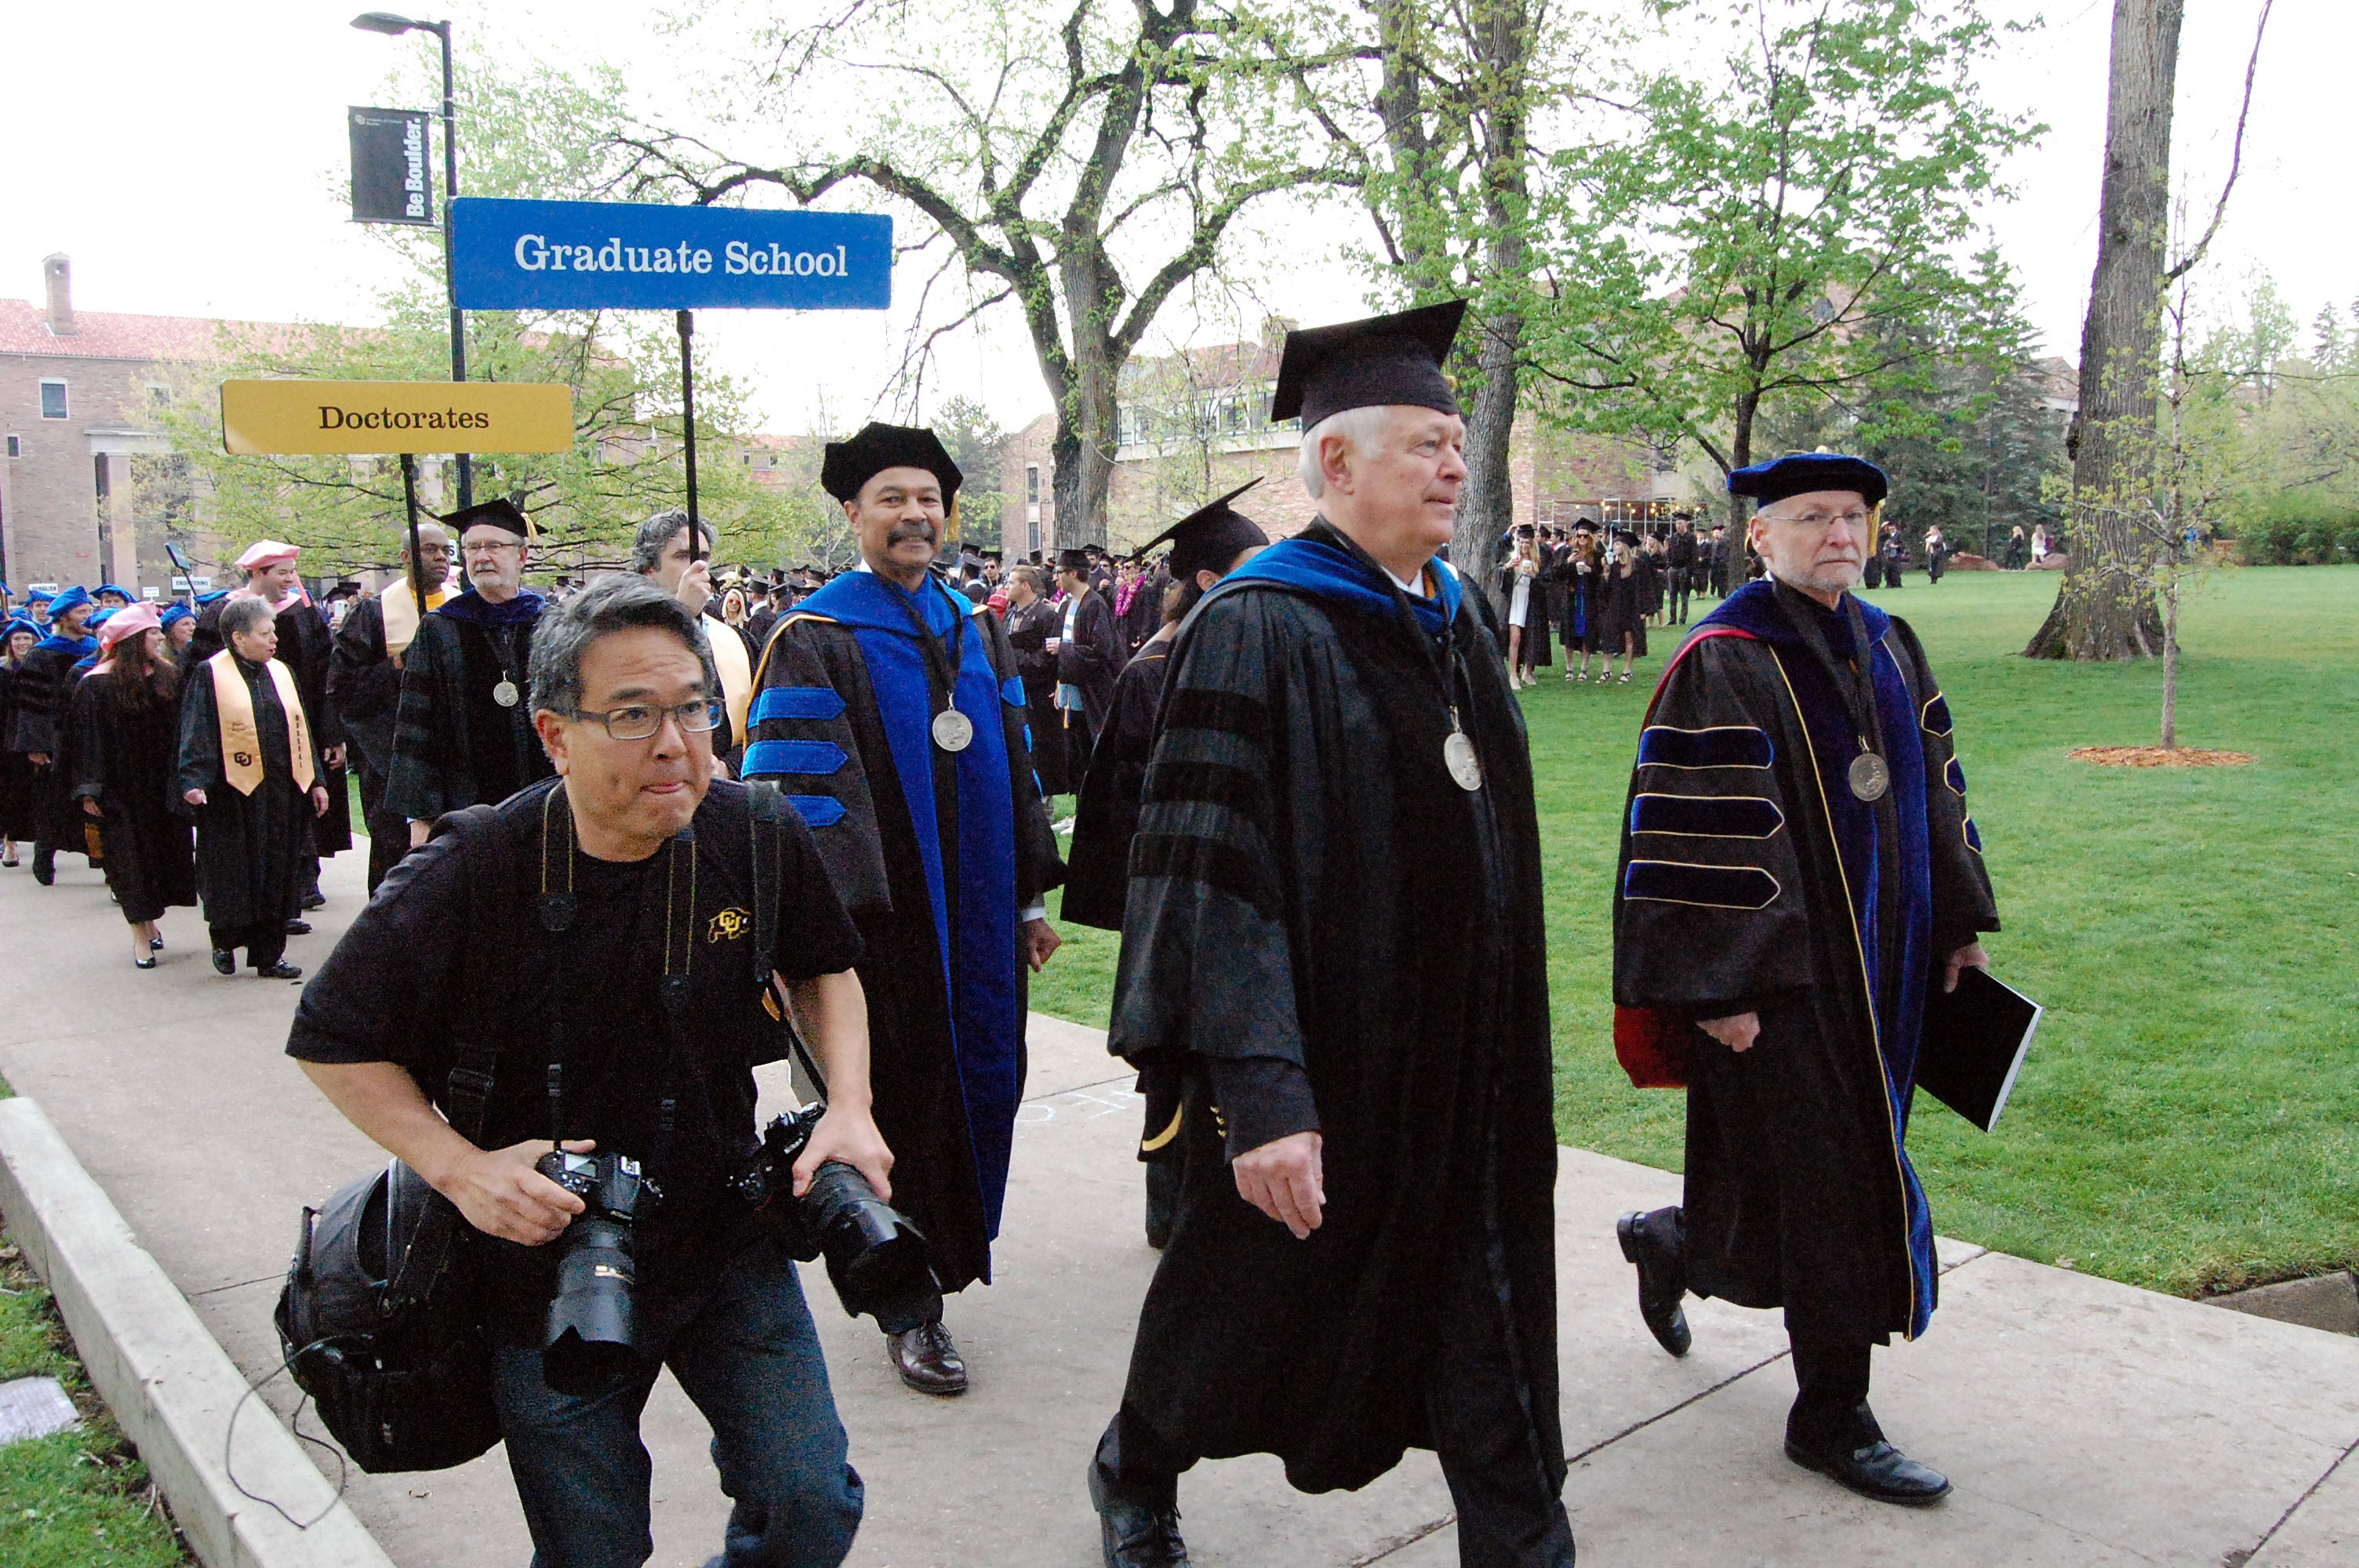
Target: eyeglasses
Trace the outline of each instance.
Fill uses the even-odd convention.
[[[1838,521],[1855,528],[1864,527],[1870,520],[1870,514],[1864,510],[1852,510],[1837,514],[1814,511],[1797,515],[1764,515],[1764,521],[1791,523],[1814,531],[1824,530]]]
[[[512,540],[491,540],[463,543],[462,546],[462,553],[469,555],[486,555],[513,550],[521,551],[524,547],[523,542]]]
[[[600,721],[613,740],[639,741],[658,735],[666,718],[669,718],[683,733],[706,733],[717,728],[721,710],[720,704],[705,699],[668,707],[647,705],[628,705],[603,712],[583,710],[575,715],[576,719]]]

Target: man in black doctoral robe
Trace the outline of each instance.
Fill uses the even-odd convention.
[[[312,826],[313,847],[302,877],[301,908],[309,910],[325,903],[319,885],[318,859],[351,849],[350,795],[345,777],[346,745],[336,710],[328,695],[333,635],[326,619],[303,587],[298,568],[298,546],[266,538],[250,546],[234,564],[246,575],[240,595],[260,598],[272,609],[277,634],[277,657],[293,672],[305,710],[315,729],[326,769],[321,781],[330,800],[329,812]]]
[[[524,700],[533,627],[543,608],[542,597],[522,586],[532,526],[521,509],[500,498],[445,517],[458,534],[470,589],[424,617],[404,663],[386,805],[407,818],[412,848],[425,842],[437,817],[472,805],[496,803],[552,773]]]
[[[1056,706],[1060,711],[1071,779],[1077,785],[1087,771],[1091,755],[1111,704],[1114,682],[1126,658],[1119,627],[1107,593],[1098,586],[1088,553],[1074,548],[1060,554],[1056,580],[1062,596],[1061,619],[1048,645],[1057,657]]]
[[[1181,583],[1180,598],[1118,677],[1106,722],[1077,804],[1060,913],[1067,920],[1119,932],[1123,927],[1129,884],[1128,870],[1171,646],[1182,621],[1209,589],[1269,544],[1265,531],[1229,504],[1260,481],[1255,480],[1193,512],[1147,546],[1170,542],[1169,573],[1157,576]],[[1186,1142],[1181,1137],[1184,1076],[1168,1060],[1141,1072],[1136,1087],[1147,1102],[1139,1159],[1147,1165],[1146,1228],[1150,1247],[1166,1247],[1174,1220]]]
[[[1038,566],[1024,564],[1015,569],[1008,579],[1008,607],[1004,625],[1025,693],[1029,723],[1027,740],[1041,795],[1045,799],[1075,792],[1080,780],[1071,776],[1063,740],[1063,718],[1056,704],[1058,654],[1048,645],[1061,627],[1061,610],[1047,598],[1047,575]]]
[[[371,895],[409,847],[408,818],[385,806],[405,655],[420,625],[408,539],[404,535],[400,578],[375,597],[362,600],[353,607],[335,633],[326,686],[358,770],[362,812],[370,840],[367,888]],[[448,532],[438,523],[420,523],[417,548],[428,589],[425,611],[438,610],[453,596],[447,581],[451,553]]]
[[[48,606],[50,633],[26,654],[15,678],[16,749],[26,753],[34,771],[31,784],[36,831],[32,871],[37,883],[53,886],[55,856],[60,849],[85,853],[94,868],[102,864],[100,827],[87,823],[71,796],[70,715],[74,667],[98,652],[98,641],[86,628],[95,608],[89,591],[77,584],[56,596]]]
[[[244,948],[256,974],[267,979],[299,979],[301,969],[282,960],[288,923],[298,912],[313,822],[326,811],[325,768],[290,670],[276,659],[277,626],[266,601],[239,596],[225,602],[217,622],[226,647],[187,674],[180,721],[177,794],[196,822],[198,883],[217,972],[234,974],[237,949]]]
[[[1123,1401],[1087,1473],[1110,1566],[1180,1564],[1176,1476],[1201,1458],[1274,1452],[1299,1489],[1359,1488],[1414,1446],[1436,1449],[1457,1507],[1461,1562],[1477,1568],[1568,1568],[1574,1548],[1559,1495],[1565,1473],[1558,1403],[1552,1202],[1556,1168],[1539,850],[1526,740],[1484,597],[1434,555],[1450,538],[1463,468],[1463,426],[1440,368],[1464,307],[1457,303],[1288,336],[1272,418],[1303,417],[1303,470],[1323,513],[1302,535],[1268,547],[1209,592],[1177,639],[1135,846],[1110,1046],[1136,1064],[1177,1063],[1188,1084],[1188,1159],[1177,1224],[1145,1303]]]
[[[944,1292],[989,1280],[1025,1069],[1026,963],[1038,969],[1058,946],[1042,902],[1063,872],[1026,752],[1023,689],[998,620],[929,568],[941,548],[961,472],[930,430],[873,424],[826,450],[821,481],[843,504],[864,562],[805,600],[775,630],[757,684],[745,776],[776,781],[807,824],[865,945],[857,968],[869,1001],[875,1122],[894,1153],[895,1202],[928,1236]],[[888,1334],[891,1363],[908,1386],[944,1396],[964,1390],[967,1371],[943,1321]]]
[[[1873,464],[1835,454],[1802,454],[1735,471],[1730,490],[1760,502],[1749,534],[1770,574],[1733,592],[1689,637],[1663,676],[1639,738],[1614,902],[1616,1040],[1657,1043],[1660,1082],[1684,1078],[1689,1093],[1684,1205],[1621,1219],[1622,1249],[1638,1268],[1641,1314],[1667,1351],[1683,1355],[1690,1335],[1679,1304],[1683,1291],[1785,1313],[1799,1389],[1785,1436],[1788,1456],[1867,1497],[1902,1504],[1936,1501],[1950,1483],[1886,1443],[1867,1403],[1871,1346],[1925,1332],[1935,1304],[1937,1272],[1928,1204],[1903,1148],[1930,988],[1952,989],[1962,966],[1987,967],[1976,934],[1999,928],[1944,699],[1910,628],[1849,592],[1873,544],[1872,515],[1887,485]]]

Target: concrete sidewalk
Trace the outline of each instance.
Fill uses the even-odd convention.
[[[1675,1198],[1676,1176],[1567,1149],[1558,1192],[1563,1415],[1574,1467],[1566,1491],[1585,1568],[1593,1565],[2151,1563],[2274,1568],[2359,1562],[2359,1340],[2152,1294],[1945,1241],[1942,1307],[1926,1340],[1878,1354],[1875,1409],[1894,1439],[1959,1483],[1946,1506],[1919,1514],[1864,1503],[1786,1462],[1777,1444],[1793,1386],[1774,1314],[1690,1303],[1697,1346],[1683,1362],[1664,1357],[1636,1322],[1630,1273],[1611,1241],[1614,1215]],[[133,971],[125,928],[95,874],[76,868],[42,891],[25,871],[0,872],[0,1074],[43,1107],[238,1365],[258,1377],[278,1359],[269,1318],[300,1210],[383,1158],[315,1095],[280,1052],[297,986],[212,974],[194,912],[172,912],[162,968]],[[1038,1018],[995,1286],[953,1300],[950,1318],[973,1368],[974,1390],[956,1402],[910,1394],[891,1379],[874,1333],[843,1318],[821,1274],[809,1286],[870,1507],[853,1562],[864,1568],[1087,1568],[1098,1560],[1082,1466],[1119,1393],[1137,1304],[1155,1263],[1141,1237],[1136,1101],[1094,1033]],[[1201,1568],[1441,1568],[1456,1562],[1446,1493],[1430,1456],[1418,1455],[1363,1493],[1301,1497],[1266,1458],[1204,1465],[1183,1483],[1184,1529]],[[498,1451],[458,1471],[350,1479],[352,1505],[397,1561],[419,1568],[518,1567],[530,1551]],[[706,1455],[703,1422],[666,1378],[648,1412],[658,1563],[700,1564],[716,1549],[725,1508]],[[291,942],[290,960],[312,968],[360,903],[360,858],[330,861],[318,935]],[[268,1391],[282,1418],[294,1403],[284,1378]]]

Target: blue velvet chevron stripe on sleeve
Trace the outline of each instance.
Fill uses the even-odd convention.
[[[1635,795],[1631,807],[1631,831],[1636,834],[1767,838],[1783,827],[1784,816],[1774,801],[1760,796],[1700,796],[1644,793]]]
[[[835,719],[844,711],[845,705],[841,694],[827,687],[768,687],[757,695],[751,708],[749,723],[756,724],[773,719],[803,719],[824,720]]]
[[[767,740],[752,742],[746,748],[742,771],[748,776],[804,775],[823,776],[834,773],[843,766],[847,759],[845,750],[832,741],[799,740]]]
[[[1690,730],[1663,725],[1649,725],[1641,733],[1637,760],[1638,765],[1695,770],[1723,767],[1767,770],[1774,759],[1774,747],[1765,730],[1754,726],[1719,726]]]
[[[1625,871],[1624,898],[1747,911],[1766,908],[1777,899],[1781,884],[1767,871],[1759,867],[1695,865],[1667,861],[1632,860]]]
[[[784,797],[792,806],[808,827],[817,828],[833,826],[844,817],[846,811],[844,804],[834,796],[821,795],[790,795]]]

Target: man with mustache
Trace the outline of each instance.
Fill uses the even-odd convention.
[[[1023,1077],[1027,963],[1037,971],[1059,946],[1042,902],[1064,874],[1029,761],[1024,687],[1000,621],[930,569],[945,544],[962,473],[931,431],[872,423],[849,440],[826,447],[821,482],[842,506],[861,555],[861,568],[841,575],[780,620],[757,673],[744,766],[746,778],[776,781],[806,823],[864,944],[857,968],[869,1000],[875,1122],[895,1154],[895,1202],[928,1236],[944,1292],[989,1279]],[[926,1323],[884,1324],[896,1372],[912,1388],[944,1396],[964,1391],[967,1369],[941,1318]]]
[[[1928,1203],[1903,1149],[1930,989],[1953,989],[1964,967],[1988,968],[1978,936],[1999,924],[1952,744],[1951,713],[1911,629],[1852,592],[1873,545],[1886,476],[1864,460],[1821,452],[1792,456],[1733,472],[1729,491],[1758,501],[1749,536],[1769,573],[1730,594],[1691,633],[1666,670],[1639,737],[1614,902],[1616,1044],[1636,1082],[1689,1087],[1684,1205],[1621,1218],[1621,1249],[1637,1268],[1641,1316],[1671,1356],[1690,1347],[1684,1292],[1784,1313],[1799,1392],[1785,1429],[1788,1456],[1864,1497],[1897,1504],[1932,1504],[1951,1489],[1947,1479],[1887,1444],[1867,1404],[1871,1346],[1925,1332],[1935,1304],[1937,1273]]]

